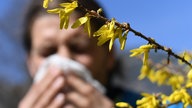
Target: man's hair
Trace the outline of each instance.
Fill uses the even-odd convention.
[[[33,0],[31,6],[30,4],[29,8],[26,13],[26,16],[24,24],[24,29],[25,27],[23,34],[23,41],[24,47],[28,54],[31,50],[32,45],[31,34],[31,27],[34,22],[34,19],[35,21],[37,17],[43,15],[48,14],[46,10],[46,9],[43,8],[42,3],[43,5],[43,0]],[[78,0],[79,3],[84,7],[90,10],[97,10],[102,7],[94,0]],[[60,3],[68,2],[71,0],[53,0],[50,4],[48,9],[52,9],[58,7]],[[92,18],[91,21],[92,24],[96,30],[100,28],[105,22],[95,18]],[[79,8],[78,8],[74,11],[81,16],[82,16],[86,13]],[[105,17],[106,17],[105,13],[102,12],[101,15]]]

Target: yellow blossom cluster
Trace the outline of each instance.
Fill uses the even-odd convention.
[[[119,38],[120,45],[120,49],[123,50],[125,46],[128,32],[130,31],[128,30],[124,30],[120,27],[117,27],[115,24],[116,22],[114,18],[112,20],[108,22],[100,28],[100,29],[93,33],[94,38],[95,37],[98,37],[98,46],[100,46],[109,41],[109,50],[111,50],[115,40],[118,38]],[[73,3],[62,3],[60,4],[61,8],[58,8],[47,10],[48,13],[59,14],[60,20],[60,29],[64,28],[66,29],[68,28],[70,15],[78,6],[78,2],[76,1],[71,2]],[[85,16],[78,19],[75,22],[71,27],[72,28],[76,28],[84,24],[84,30],[89,34],[87,35],[91,36],[91,24],[90,22],[91,16],[88,12]],[[52,0],[44,0],[44,2],[43,7],[46,8],[48,7],[48,3]],[[103,9],[98,9],[97,11],[98,15],[102,10]]]
[[[182,89],[175,90],[170,96],[166,96],[164,95],[162,99],[163,99],[163,104],[172,103],[177,103],[182,102],[183,103],[183,107],[186,108],[190,105],[192,105],[192,98],[189,93],[188,93],[186,89],[182,88]]]
[[[165,68],[161,68],[163,69],[156,70],[148,65],[143,65],[141,69],[139,77],[138,76],[139,80],[145,79],[143,78],[147,78],[153,83],[157,83],[159,85],[167,85],[171,86],[173,90],[178,89],[182,87],[182,83],[183,85],[185,81],[184,78],[184,76],[179,74],[175,74],[170,72]]]
[[[148,45],[143,45],[138,48],[131,50],[132,54],[131,53],[130,57],[136,56],[140,56],[138,55],[144,54],[143,60],[143,64],[141,68],[140,75],[138,77],[139,80],[141,80],[145,78],[147,78],[153,83],[157,83],[159,85],[167,85],[171,86],[173,90],[179,89],[183,87],[184,82],[186,82],[184,76],[181,74],[176,73],[172,72],[171,73],[171,69],[165,68],[158,69],[152,68],[148,62],[149,56],[149,52],[151,49],[155,49],[155,45],[147,44]],[[192,80],[190,82],[189,80],[187,86],[190,87],[188,86],[192,87]],[[191,77],[191,80],[192,78],[192,70],[190,73],[189,71],[188,77]]]
[[[154,94],[150,95],[152,94],[142,93],[143,98],[139,100],[137,100],[136,105],[137,103],[137,108],[159,108],[160,104],[160,102]]]
[[[137,100],[136,105],[137,103],[137,108],[167,108],[167,107],[172,105],[175,104],[182,102],[183,104],[183,108],[187,108],[187,107],[192,105],[192,98],[188,92],[187,89],[183,88],[182,89],[178,89],[176,90],[168,96],[164,94],[160,93],[158,94],[154,94],[142,93],[143,98],[139,100]]]
[[[192,69],[189,70],[189,72],[187,72],[187,76],[186,78],[184,74],[180,74],[172,72],[171,71],[168,67],[161,68],[157,70],[154,70],[156,69],[149,66],[151,65],[143,65],[141,69],[141,72],[139,77],[138,77],[140,80],[144,78],[148,78],[151,82],[156,83],[159,85],[161,85],[163,84],[171,86],[173,90],[173,93],[168,96],[161,94],[161,98],[155,98],[160,101],[161,101],[161,104],[159,104],[158,108],[161,106],[165,107],[166,106],[173,105],[171,104],[182,102],[184,106],[182,107],[187,108],[187,106],[192,105],[192,98],[188,92],[188,89],[192,87]],[[139,106],[144,105],[142,106],[147,105],[147,106],[144,107],[150,107],[153,108],[153,107],[155,108],[155,106],[147,102],[145,104],[145,101],[142,101],[142,104]],[[145,100],[149,99],[150,96],[151,95],[142,95],[145,96],[141,99]],[[150,99],[152,99],[152,95],[151,97]],[[141,108],[145,108],[143,107],[141,107]],[[154,101],[153,103],[155,103]]]

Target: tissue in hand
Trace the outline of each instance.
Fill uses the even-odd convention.
[[[102,93],[105,93],[105,89],[103,85],[98,82],[97,80],[93,79],[93,77],[91,75],[90,71],[83,65],[73,60],[59,56],[60,55],[54,54],[56,55],[52,55],[47,58],[40,67],[37,72],[34,78],[35,83],[36,82],[40,81],[45,75],[47,71],[48,72],[47,70],[50,65],[54,65],[62,70],[64,71],[62,72],[68,73],[66,72],[71,72],[75,73],[75,74],[83,79],[87,82],[89,83],[99,91]]]

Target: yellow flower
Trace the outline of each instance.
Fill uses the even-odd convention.
[[[172,75],[169,79],[167,83],[169,85],[171,85],[173,90],[180,89],[182,84],[184,83],[184,76],[180,75]]]
[[[116,27],[115,24],[115,19],[112,19],[111,22],[108,23],[104,25],[97,31],[93,34],[94,38],[95,36],[99,36],[98,40],[98,44],[97,42],[98,46],[104,45],[103,44],[110,40],[109,46],[109,50],[113,49],[112,48],[112,46],[116,38],[117,38],[121,35],[122,37],[122,28]],[[122,42],[124,42],[123,40]]]
[[[130,56],[130,57],[137,56],[144,53],[145,51],[153,48],[153,45],[149,44],[147,45],[143,45],[138,48],[132,50],[129,52],[133,52],[132,53]]]
[[[143,64],[146,65],[148,62],[148,56],[149,58],[148,54],[150,50],[150,49],[154,48],[154,45],[149,44],[147,45],[143,45],[138,48],[131,50],[129,51],[133,54],[130,55],[130,57],[137,56],[141,54],[144,54],[143,60]]]
[[[187,82],[185,87],[187,88],[191,88],[192,86],[192,82]]]
[[[74,10],[74,9],[78,7],[77,1],[75,1],[71,3],[63,3],[59,5],[63,7],[64,8],[57,8],[49,10],[46,11],[49,13],[59,14],[60,22],[60,29],[64,28],[67,29],[69,24],[70,15]]]
[[[43,7],[46,8],[48,7],[50,1],[51,2],[54,0],[44,0],[43,3]]]
[[[190,95],[187,91],[186,89],[182,89],[180,90],[175,90],[168,98],[168,100],[172,103],[182,102],[184,104],[184,108],[185,108],[189,105],[192,105],[192,99]]]
[[[188,79],[192,81],[192,68],[188,73],[187,75]]]
[[[186,51],[182,53],[179,55],[189,62],[192,60],[192,56],[191,52],[186,52]],[[180,60],[178,60],[178,64],[182,65],[184,63]]]
[[[145,50],[144,52],[143,63],[143,64],[147,64],[148,62],[149,54],[149,50]]]
[[[141,80],[148,76],[150,72],[150,67],[147,65],[143,65],[141,69],[140,74],[138,77],[139,80]]]
[[[186,85],[184,86],[187,88],[191,88],[192,86],[192,69],[190,69],[187,75],[187,79],[188,77]]]
[[[156,71],[156,75],[153,77],[156,77],[157,83],[159,85],[166,84],[168,80],[171,76],[171,74],[167,71],[165,69],[161,69],[161,70]]]
[[[124,32],[123,37],[122,34],[123,33],[118,33],[121,34],[121,35],[119,35],[120,49],[123,50],[124,50],[124,48],[126,43],[127,37],[127,33],[128,35],[129,30],[128,30]]]
[[[129,104],[125,102],[118,102],[114,105],[119,108],[131,108],[133,107]]]
[[[108,36],[108,32],[105,31],[108,31],[108,25],[103,25],[100,29],[93,34],[93,36],[101,36],[97,39],[99,40],[97,44],[99,46],[100,46],[107,42],[110,38]]]
[[[66,14],[71,14],[74,10],[75,9],[79,6],[78,5],[77,1],[73,1],[72,3],[61,3],[60,6],[65,8],[64,9],[64,10]]]
[[[156,99],[155,95],[148,94],[146,93],[142,93],[142,96],[145,96],[141,99],[136,101],[137,107],[138,108],[159,108],[160,104],[160,101],[157,99]]]
[[[166,95],[161,93],[162,104],[165,105],[168,103],[168,98],[170,98]]]
[[[122,44],[124,42],[125,45],[124,38],[122,35],[122,28],[118,27],[117,27],[114,32],[114,36],[112,36],[110,41],[109,48],[111,51],[112,46],[114,43],[115,39],[119,37],[119,40],[121,38],[120,44]],[[122,46],[122,48],[123,48],[123,47]]]
[[[64,28],[67,29],[68,28],[69,20],[69,15],[66,15],[66,14],[63,8],[54,8],[56,9],[47,10],[48,13],[52,13],[59,14],[60,22],[60,29]]]
[[[153,70],[152,68],[149,72],[148,76],[147,76],[149,80],[153,83],[156,81],[155,72],[154,68]]]
[[[88,34],[90,37],[91,35],[91,28],[90,19],[91,19],[87,13],[85,16],[80,18],[77,20],[76,21],[72,26],[72,28],[76,28],[84,24],[86,25],[84,25],[84,29]]]

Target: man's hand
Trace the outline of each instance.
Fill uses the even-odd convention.
[[[20,102],[19,107],[20,108],[59,108],[63,106],[64,104],[65,99],[65,95],[63,93],[59,93],[59,92],[64,86],[65,81],[63,76],[59,69],[50,68],[48,74],[46,74],[44,78],[38,82],[33,84],[28,92],[22,101]]]
[[[88,83],[84,81],[80,78],[76,76],[73,74],[68,74],[68,75],[64,77],[64,76],[60,70],[55,69],[51,69],[45,77],[37,83],[34,83],[24,98],[19,104],[19,108],[113,108],[113,103],[107,97],[102,94],[95,88]],[[64,89],[64,85],[69,86],[71,88],[72,88],[69,92],[65,93],[61,92],[60,91]]]
[[[72,103],[64,106],[66,107],[63,108],[113,108],[113,102],[111,101],[105,96],[98,91],[97,90],[97,89],[92,86],[78,77],[72,74],[70,74],[66,77],[66,81],[68,85],[68,86],[72,87],[73,90],[72,91],[67,93],[66,96],[66,100],[70,102],[68,103]]]

